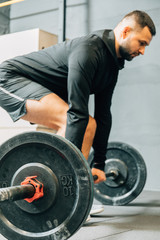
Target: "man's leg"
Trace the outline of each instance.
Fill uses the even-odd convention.
[[[68,104],[55,94],[53,93],[52,93],[47,95],[40,100],[39,101],[33,100],[27,100],[26,105],[27,110],[27,114],[26,115],[21,118],[30,122],[39,124],[56,130],[58,135],[65,136],[66,123],[67,119]],[[88,159],[88,158],[95,134],[96,128],[96,123],[95,119],[90,116],[89,115],[89,120],[85,133],[82,146],[82,152],[85,158]],[[91,210],[91,214],[95,214],[100,212],[104,210],[103,206],[100,205],[96,206],[94,204]],[[88,219],[89,220],[90,219],[90,215],[89,214]]]
[[[26,104],[27,114],[22,117],[22,119],[34,123],[46,126],[47,127],[55,129],[57,132],[57,134],[64,137],[65,135],[66,124],[67,118],[68,104],[61,99],[60,97],[53,93],[47,95],[38,101],[36,100],[27,100]],[[85,158],[88,159],[89,154],[93,141],[96,129],[96,123],[94,119],[90,115],[89,120],[84,137],[84,138],[82,146],[82,152]]]
[[[68,109],[68,105],[60,98],[59,98],[56,94],[52,93],[43,97],[39,100],[27,100],[26,103],[27,114],[21,118],[30,122],[43,125],[47,127],[55,129],[57,131],[62,132],[62,130],[66,124],[66,113]]]

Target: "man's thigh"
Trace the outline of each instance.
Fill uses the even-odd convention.
[[[33,100],[28,99],[26,102],[26,107],[27,111],[25,115],[21,118],[23,119],[33,123],[40,124],[48,127],[57,130],[57,131],[61,129],[61,131],[65,132],[67,117],[68,104],[58,96],[56,94],[52,93],[41,98],[39,101]]]
[[[45,96],[52,93],[50,90],[33,81],[22,76],[20,76],[14,73],[10,73],[2,71],[2,69],[0,69],[0,106],[8,112],[13,121],[16,121],[22,117],[27,113],[26,106],[26,101],[29,99],[35,100],[39,100],[43,98]]]

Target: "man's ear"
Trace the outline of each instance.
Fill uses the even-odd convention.
[[[131,30],[132,29],[128,26],[127,26],[123,28],[122,33],[122,38],[125,39],[129,34]]]

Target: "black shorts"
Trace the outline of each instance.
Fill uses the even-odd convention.
[[[21,76],[14,71],[14,66],[8,66],[8,69],[5,63],[0,65],[0,107],[1,107],[7,111],[14,122],[18,120],[23,116],[26,114],[26,100],[29,99],[35,100],[39,100],[43,97],[53,92],[43,86],[25,77]]]

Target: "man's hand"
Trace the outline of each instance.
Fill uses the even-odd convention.
[[[106,180],[106,177],[104,171],[100,170],[96,168],[92,168],[92,171],[91,169],[93,177],[95,175],[99,178],[93,182],[96,184],[102,182]]]

